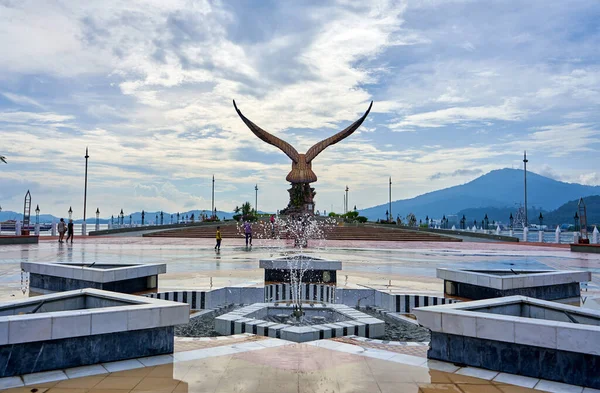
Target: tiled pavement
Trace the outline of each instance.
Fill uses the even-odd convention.
[[[30,375],[20,378],[0,379],[0,388],[19,380],[21,386],[5,390],[5,392],[34,393],[120,393],[253,392],[260,393],[313,392],[334,393],[357,392],[401,392],[424,393],[448,392],[465,393],[519,393],[544,391],[590,393],[600,391],[474,368],[460,368],[448,363],[345,343],[333,340],[325,340],[304,344],[298,344],[270,338],[251,341],[251,336],[223,340],[205,340],[209,342],[227,344],[222,346],[177,352],[173,355],[167,355]],[[230,342],[245,337],[246,342],[234,344]]]

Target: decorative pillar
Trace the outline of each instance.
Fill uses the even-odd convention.
[[[15,232],[16,236],[20,236],[21,234],[21,225],[22,225],[20,220],[17,220],[15,223]]]
[[[557,225],[555,232],[555,242],[556,244],[560,244],[560,237],[561,233],[560,226]]]
[[[538,235],[538,241],[541,243],[543,243],[543,239],[544,233],[542,230],[539,230]]]
[[[527,240],[528,238],[528,231],[529,231],[527,227],[524,227],[523,230],[523,241],[525,242],[529,241]]]
[[[597,227],[595,225],[592,235],[592,240],[593,244],[599,244],[599,232]]]
[[[53,219],[51,226],[51,236],[56,236],[57,234],[57,228],[55,219]]]
[[[84,221],[82,224],[81,230],[82,232],[82,236],[86,236],[87,234],[87,223]]]

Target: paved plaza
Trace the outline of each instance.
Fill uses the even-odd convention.
[[[225,337],[201,338],[175,337],[175,354],[109,363],[1,379],[0,386],[8,392],[38,393],[215,392],[321,392],[333,393],[354,392],[490,392],[494,393],[540,391],[590,392],[594,390],[537,379],[426,359],[427,343],[400,343],[348,337],[297,344],[272,338],[243,334]],[[166,263],[168,272],[159,277],[159,291],[215,289],[226,286],[263,286],[265,273],[258,265],[258,259],[278,257],[292,251],[291,245],[283,242],[257,241],[254,247],[246,249],[242,239],[228,240],[217,254],[210,239],[167,239],[117,236],[77,238],[74,244],[61,244],[50,238],[41,240],[37,245],[0,246],[0,302],[29,297],[27,276],[20,271],[20,262],[97,263]],[[511,243],[338,242],[321,240],[304,251],[318,257],[342,261],[344,267],[338,273],[338,286],[345,288],[375,288],[393,293],[443,295],[443,282],[436,277],[436,268],[521,269],[563,269],[592,271],[592,280],[582,292],[581,306],[600,309],[600,255],[572,253],[567,248]]]
[[[298,344],[276,339],[232,336],[221,340],[198,339],[200,349],[180,345],[182,338],[176,338],[176,352],[172,355],[165,355],[35,374],[24,377],[23,383],[16,378],[8,378],[0,381],[6,384],[12,382],[21,386],[9,388],[5,392],[26,393],[185,393],[189,392],[240,393],[311,393],[316,392],[331,393],[362,392],[385,393],[399,392],[406,393],[520,393],[542,391],[565,391],[584,392],[583,388],[553,382],[428,360],[424,357],[408,355],[330,340],[323,340],[307,344]]]
[[[75,244],[60,244],[50,238],[41,240],[37,245],[0,246],[0,302],[28,296],[27,283],[22,280],[19,262],[100,263],[167,263],[167,273],[159,276],[159,291],[171,291],[183,288],[201,290],[230,286],[262,286],[264,277],[258,263],[259,259],[277,257],[294,250],[286,242],[259,241],[251,248],[245,248],[243,239],[227,240],[219,253],[215,252],[213,239],[168,239],[133,237],[77,237]],[[600,255],[577,253],[571,253],[568,248],[562,248],[512,243],[428,243],[320,241],[310,245],[304,252],[324,258],[343,261],[343,268],[338,274],[338,287],[384,289],[396,293],[443,294],[442,281],[436,278],[436,268],[521,269],[543,269],[586,270],[592,272],[592,281],[585,292],[585,306],[600,308],[596,298],[600,293]]]

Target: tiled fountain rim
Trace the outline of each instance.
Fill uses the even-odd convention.
[[[248,318],[249,315],[265,308],[274,308],[291,309],[291,305],[270,303],[255,303],[215,318],[215,330],[222,334],[246,333],[246,329],[250,329],[256,334],[273,337],[295,342],[307,342],[327,338],[351,335],[358,335],[368,337],[378,337],[384,335],[384,322],[378,319],[347,306],[339,304],[306,304],[305,307],[315,310],[331,310],[339,313],[349,318],[348,321],[306,326],[297,326],[281,323],[271,322],[254,318]]]
[[[156,275],[166,273],[166,264],[160,263],[144,263],[134,264],[130,263],[122,266],[108,269],[95,268],[89,263],[52,263],[30,262],[21,262],[21,269],[32,274],[36,274],[43,275],[103,283],[126,280]],[[97,265],[119,265],[114,263],[101,263]]]
[[[128,305],[96,308],[46,312],[39,314],[28,314],[0,316],[0,346],[66,338],[87,336],[124,331],[129,331],[164,327],[187,323],[189,319],[189,305],[150,298],[88,288],[51,294],[1,304],[0,309],[12,308],[22,306],[34,306],[45,300],[65,300],[81,296],[90,296],[128,303]]]
[[[507,275],[493,274],[512,271],[509,269],[462,269],[436,268],[436,277],[448,281],[450,281],[488,287],[501,290],[554,285],[585,282],[591,281],[591,272],[586,271],[562,270],[532,270],[512,269],[519,274]]]
[[[423,307],[412,310],[419,323],[435,332],[473,337],[483,339],[507,342],[595,355],[600,355],[600,326],[591,325],[489,313],[476,311],[484,307],[507,306],[514,304],[528,304],[559,311],[563,311],[593,318],[600,318],[600,312],[560,303],[523,296],[516,295],[506,297],[472,301],[436,306]]]
[[[342,270],[342,262],[337,260],[330,260],[313,256],[309,254],[296,254],[294,255],[285,256],[274,258],[265,258],[259,260],[259,267],[265,269],[281,269],[285,270],[290,269],[289,261],[290,262],[301,260],[305,267],[308,269],[337,270]]]

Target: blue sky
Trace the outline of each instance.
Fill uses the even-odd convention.
[[[4,210],[22,210],[22,198],[28,188],[43,212],[62,216],[70,206],[81,217],[85,146],[90,148],[88,214],[99,207],[103,215],[144,209],[172,211],[210,208],[210,176],[216,176],[216,207],[225,211],[254,198],[254,184],[259,186],[259,209],[277,210],[286,206],[290,161],[281,151],[258,140],[238,118],[231,103],[234,98],[244,114],[258,125],[293,144],[301,152],[356,120],[374,99],[373,110],[361,128],[350,137],[320,154],[312,164],[317,177],[317,209],[341,211],[345,184],[350,188],[349,204],[362,208],[386,202],[388,176],[393,178],[393,199],[399,199],[466,182],[493,169],[521,166],[522,151],[527,148],[531,170],[559,180],[594,185],[600,184],[599,152],[600,148],[600,3],[594,0],[573,2],[523,1],[263,1],[26,1],[0,0],[0,152],[10,163],[0,166],[0,204]]]

